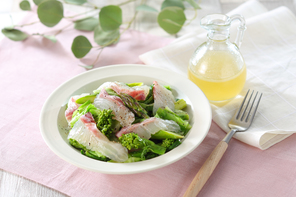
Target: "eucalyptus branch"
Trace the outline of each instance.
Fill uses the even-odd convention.
[[[66,19],[70,19],[74,18],[78,16],[84,15],[91,12],[96,11],[98,11],[99,8],[94,8],[94,9],[86,11],[87,12],[80,13],[72,16],[64,17]]]
[[[188,26],[192,21],[196,19],[197,15],[197,9],[194,9],[195,13],[193,17],[194,18],[188,19],[188,22],[183,26]]]
[[[104,48],[100,48],[100,51],[95,60],[92,64],[93,65],[95,65],[97,62]]]
[[[132,2],[137,1],[135,0],[128,0],[128,1],[120,3],[121,4],[117,4],[117,6],[121,6],[129,3]]]
[[[65,4],[77,6],[81,7],[94,8],[98,8],[93,4],[92,4],[89,2],[88,2],[90,6],[87,6],[87,4],[77,5],[79,4],[70,3],[64,0],[63,3]]]
[[[56,32],[54,35],[55,36],[59,34],[67,28],[73,24],[71,23],[69,23],[69,24],[65,26]]]
[[[183,27],[188,25],[197,18],[197,9],[201,9],[198,4],[202,1],[185,0],[187,1],[195,11],[193,18],[187,19],[184,10],[189,8],[184,7],[184,0],[177,0],[171,1],[167,0],[163,0],[162,4],[157,8],[152,7],[147,4],[148,0],[126,0],[123,2],[116,5],[106,5],[102,7],[97,6],[88,0],[72,0],[69,2],[66,0],[61,0],[57,1],[38,1],[37,7],[37,14],[40,21],[32,22],[27,24],[15,25],[2,29],[2,33],[11,40],[18,41],[25,40],[30,35],[14,27],[21,27],[32,25],[39,22],[50,28],[56,26],[63,18],[71,22],[59,30],[56,30],[54,34],[50,35],[37,33],[33,33],[32,36],[39,35],[54,42],[58,41],[55,36],[59,34],[74,23],[74,27],[76,30],[89,31],[94,32],[94,41],[100,46],[92,46],[91,42],[83,35],[76,36],[72,43],[71,50],[76,58],[82,58],[93,48],[98,48],[100,51],[93,64],[97,62],[104,48],[118,42],[121,35],[131,28],[131,25],[137,23],[134,23],[139,12],[153,13],[157,14],[157,24],[165,31],[169,34],[177,36],[177,34]],[[123,18],[121,6],[138,1],[133,17],[126,23],[122,24]],[[64,16],[64,9],[63,4],[69,4],[88,8],[87,11],[69,16]],[[20,4],[20,8],[27,11],[32,10],[29,1],[23,1]],[[92,66],[82,66],[89,69]],[[94,17],[99,15],[99,17]]]
[[[31,23],[20,25],[14,25],[14,27],[22,27],[32,25],[38,23],[40,23],[40,21],[36,21]]]

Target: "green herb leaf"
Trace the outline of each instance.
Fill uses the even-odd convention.
[[[95,28],[99,23],[98,19],[93,17],[89,17],[75,21],[74,22],[74,28],[79,30],[90,31],[94,31]]]
[[[71,49],[73,53],[76,58],[81,58],[83,57],[91,50],[92,46],[88,39],[84,36],[80,35],[82,36],[77,36],[73,41]]]
[[[117,43],[119,41],[120,35],[119,29],[118,29],[111,31],[103,31],[99,24],[95,29],[94,32],[94,39],[97,44],[101,46],[106,46]]]
[[[14,41],[21,41],[26,39],[29,35],[19,30],[15,29],[8,29],[4,28],[3,30],[2,28],[2,33],[8,38]]]
[[[172,7],[174,6],[182,8],[184,11],[185,7],[182,1],[180,0],[166,0],[162,3],[161,7],[161,11],[162,10],[167,7]]]
[[[78,5],[81,5],[87,2],[87,0],[65,0],[66,4],[67,3]]]
[[[38,5],[37,13],[41,23],[48,27],[52,27],[59,23],[62,18],[64,17],[63,12],[63,5],[61,2],[55,0],[51,0],[47,1],[44,1]]]
[[[54,43],[58,42],[57,41],[56,37],[53,35],[42,35],[43,37],[50,40]]]
[[[31,10],[30,2],[28,0],[24,0],[22,1],[21,1],[19,5],[22,10]]]
[[[113,5],[109,5],[102,8],[99,13],[99,19],[101,27],[104,31],[112,31],[118,29],[122,23],[122,11],[120,7],[118,6]]]
[[[185,0],[195,9],[201,9],[201,7],[193,0]]]
[[[143,5],[140,5],[136,7],[136,11],[141,11],[154,12],[158,12],[158,10],[156,10],[156,9],[145,4],[141,4]]]
[[[158,18],[158,23],[160,27],[170,34],[175,34],[180,31],[182,27],[186,20],[186,17],[182,8],[178,7],[166,7],[159,13]]]
[[[37,5],[38,5],[42,2],[46,0],[33,0],[33,2]]]

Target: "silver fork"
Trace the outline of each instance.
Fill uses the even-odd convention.
[[[240,106],[236,111],[232,118],[228,124],[229,128],[231,129],[225,137],[216,147],[200,169],[187,189],[183,197],[195,197],[200,191],[211,175],[218,164],[220,160],[224,154],[228,146],[228,144],[232,137],[236,132],[242,132],[247,130],[250,126],[254,118],[262,96],[262,93],[257,92],[253,98],[254,90],[249,96],[250,90],[249,89]]]

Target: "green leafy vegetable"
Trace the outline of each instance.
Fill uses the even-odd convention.
[[[175,105],[175,109],[181,110],[185,108],[186,108],[187,104],[185,100],[184,99],[180,99],[178,100],[174,103]]]
[[[189,114],[186,112],[182,110],[179,110],[175,109],[175,114],[184,120],[189,120]]]
[[[90,101],[88,101],[86,102],[79,107],[78,109],[73,112],[72,116],[72,120],[70,122],[70,126],[73,127],[75,123],[79,120],[80,117],[90,111],[90,109],[98,109],[93,106],[95,105],[90,104]]]
[[[156,113],[157,116],[163,119],[169,120],[173,120],[174,121],[180,126],[182,132],[183,130],[184,134],[185,136],[189,130],[190,130],[192,126],[190,125],[188,121],[184,120],[178,116],[172,111],[168,108],[167,107],[165,108],[159,108]]]
[[[173,132],[162,130],[161,130],[156,133],[151,135],[151,139],[158,139],[162,140],[167,139],[180,139],[184,138],[184,136]]]
[[[70,137],[69,142],[73,147],[74,147],[80,150],[82,154],[87,156],[91,158],[103,161],[108,161],[111,160],[99,152],[97,151],[92,151],[88,149],[84,146],[78,142],[74,139],[71,139]]]
[[[143,160],[147,159],[147,155],[149,152],[153,153],[157,155],[161,155],[165,153],[166,149],[166,148],[163,147],[155,144],[153,141],[139,137],[138,134],[132,133],[127,133],[129,134],[124,134],[120,137],[119,138],[120,143],[128,149],[130,150],[133,149],[141,149],[135,153],[137,154],[133,154],[133,156],[141,157]]]

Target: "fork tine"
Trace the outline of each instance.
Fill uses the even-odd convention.
[[[263,94],[261,93],[257,102],[255,106],[255,108],[253,112],[252,111],[252,116],[250,118],[250,122],[252,122],[255,115],[260,102],[261,98]],[[249,120],[249,116],[251,112],[253,105],[255,102],[258,92],[257,92],[252,104],[252,105],[246,118],[245,122],[248,122]]]
[[[235,116],[237,120],[243,107],[246,99],[248,95],[250,90],[248,90],[245,97],[244,98],[244,99],[236,113],[236,115]]]
[[[247,112],[248,107],[253,95],[254,91],[255,90],[253,90],[250,96],[250,98],[249,98],[244,110],[241,116],[240,121],[242,121],[244,117],[246,110]],[[247,96],[247,94],[245,97],[246,100]]]

